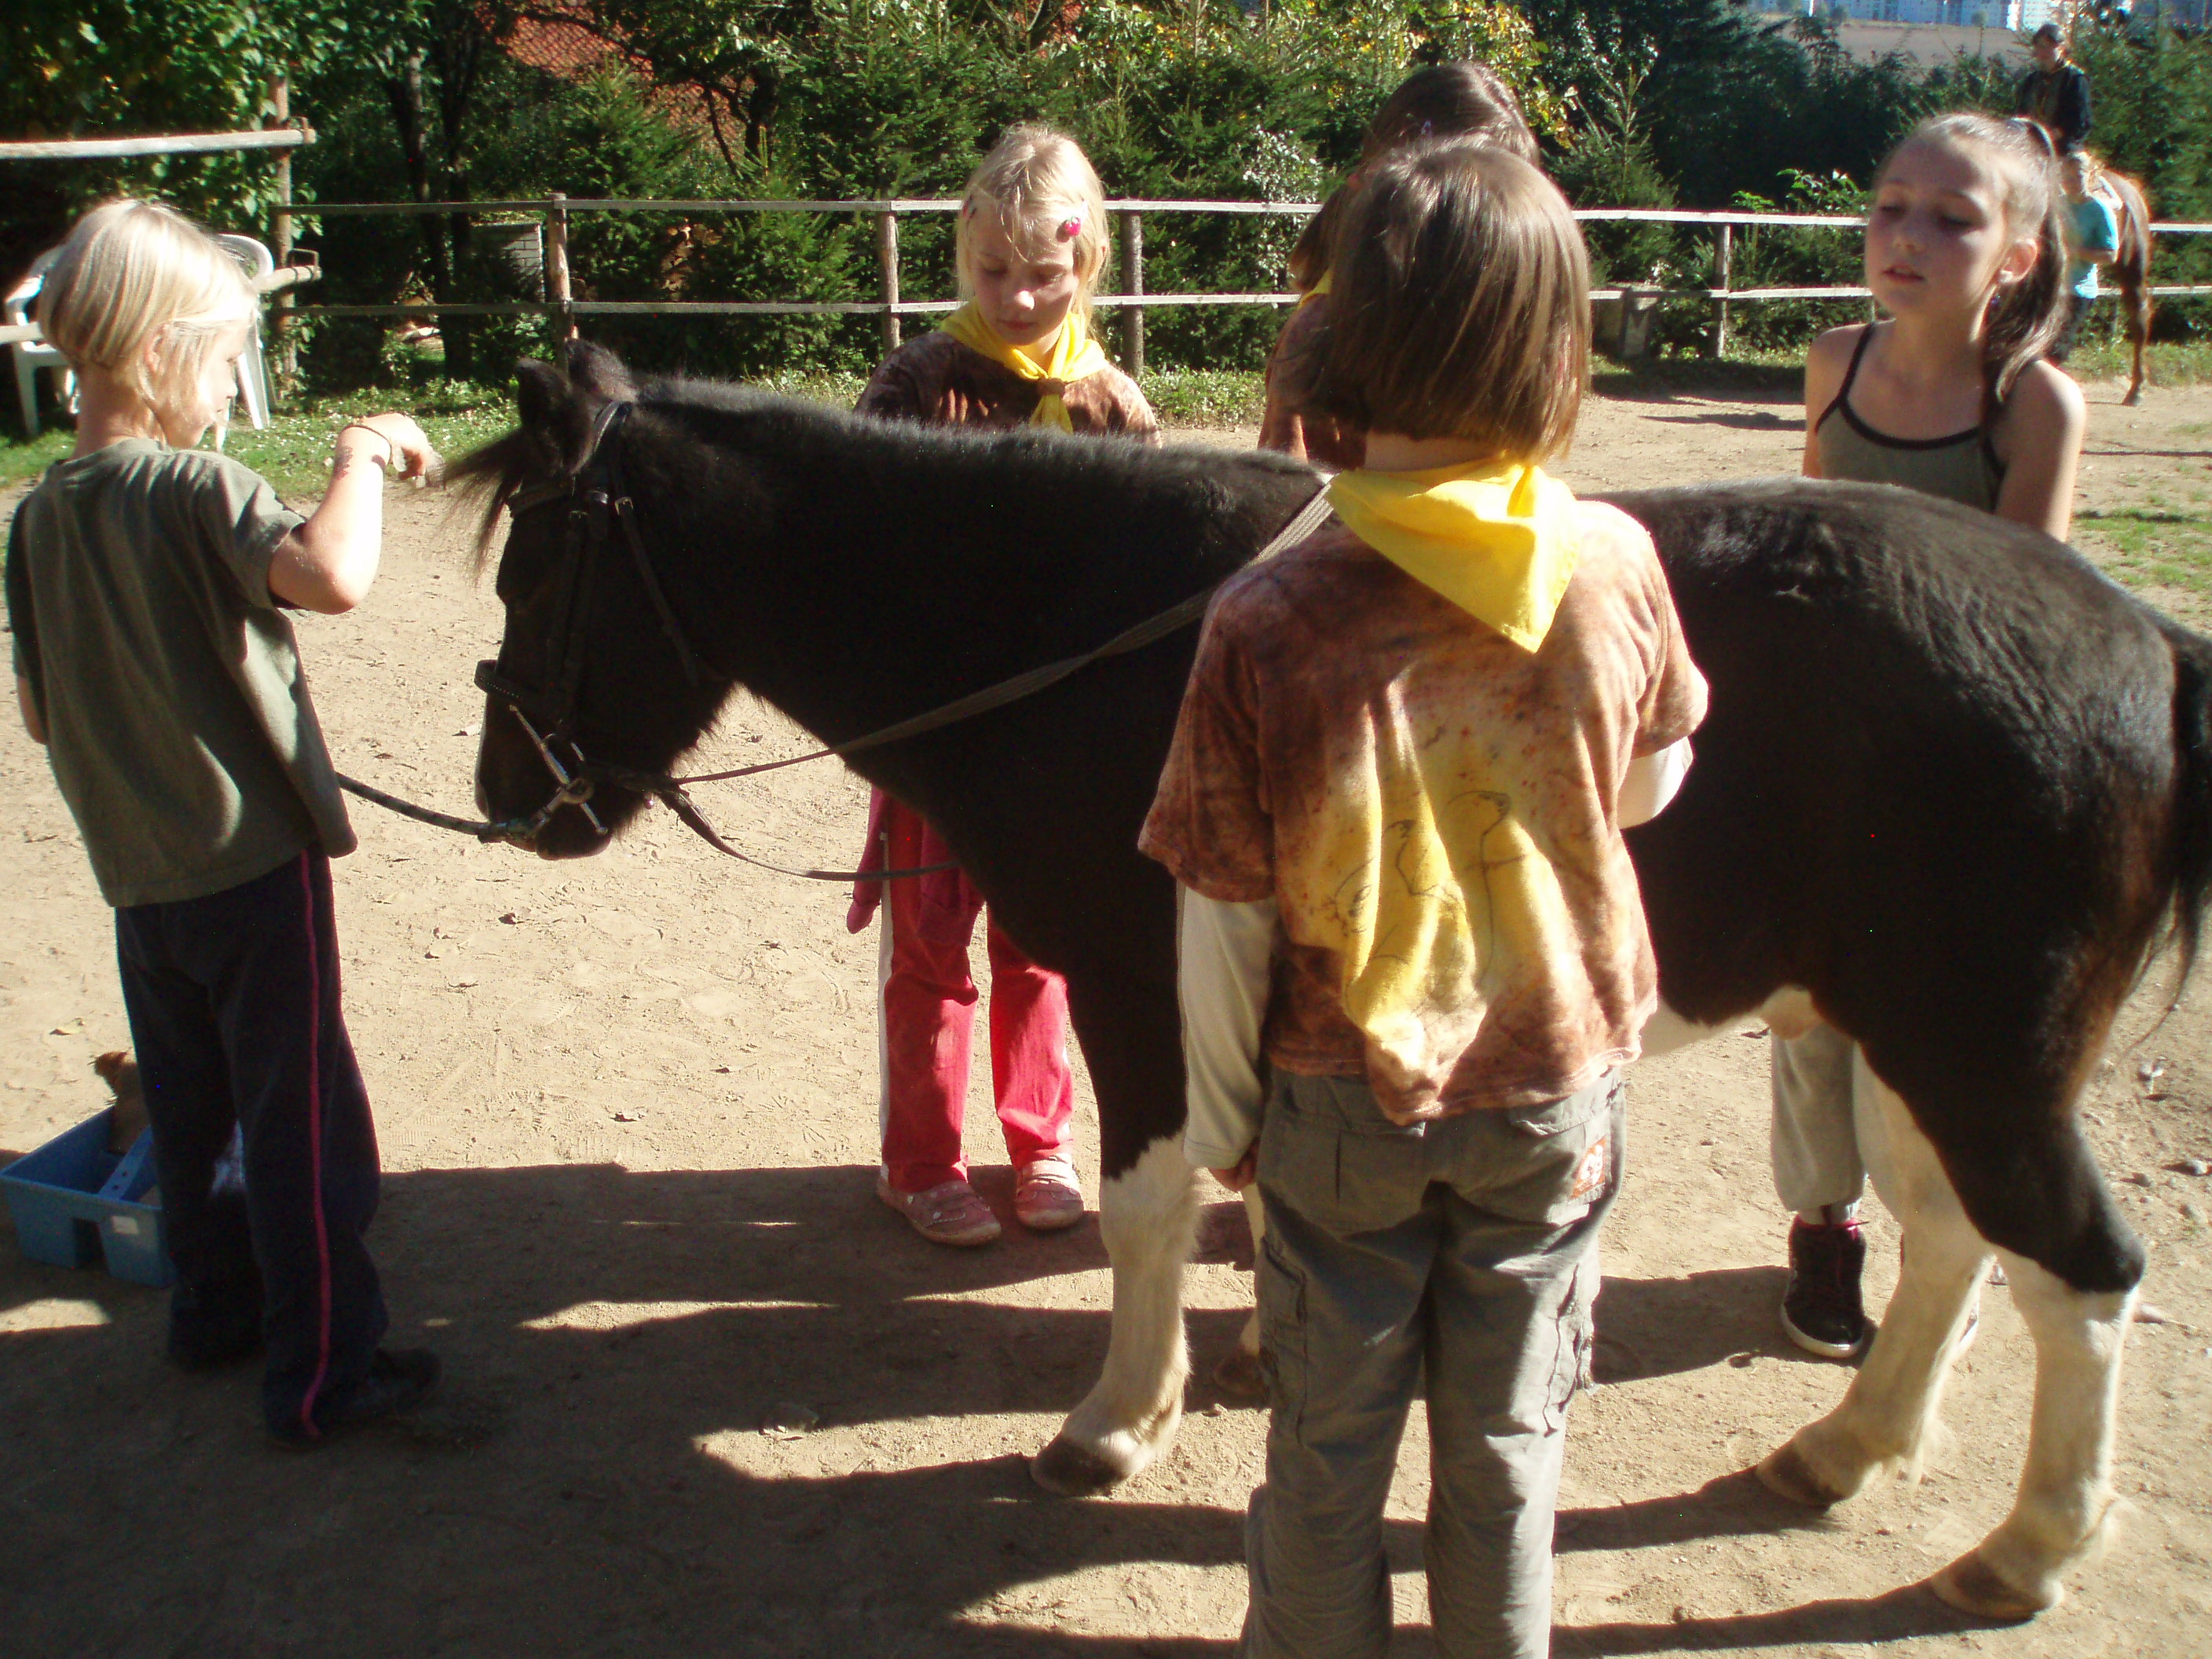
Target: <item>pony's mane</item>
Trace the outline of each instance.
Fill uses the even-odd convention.
[[[479,571],[487,561],[501,513],[526,483],[551,481],[566,472],[565,460],[545,438],[524,423],[449,463],[445,477],[456,494],[455,513],[464,514],[473,507],[480,513],[475,550]],[[731,413],[770,403],[799,410],[814,407],[799,400],[776,398],[734,383],[669,378],[652,380],[641,386],[635,400],[641,406],[676,410],[689,409]]]
[[[741,444],[738,424],[763,416],[846,441],[860,441],[881,454],[885,445],[928,469],[1050,470],[1063,479],[1085,477],[1091,487],[1123,500],[1133,486],[1144,494],[1144,483],[1190,489],[1226,501],[1218,480],[1224,457],[1218,451],[1170,461],[1176,452],[1093,437],[1072,446],[1030,430],[985,431],[866,419],[827,404],[763,392],[738,383],[665,377],[640,383],[633,400],[641,412],[673,417],[690,441],[711,447]],[[477,540],[478,569],[487,562],[501,509],[529,485],[563,480],[570,465],[551,429],[526,423],[451,463],[447,477],[459,490],[458,514],[482,503]],[[1310,470],[1286,457],[1256,450],[1235,456],[1239,470],[1281,471],[1310,477]]]

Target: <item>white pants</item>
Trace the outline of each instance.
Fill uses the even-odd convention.
[[[1822,1023],[1796,1039],[1771,1038],[1772,1104],[1771,1145],[1775,1188],[1783,1206],[1792,1212],[1816,1212],[1826,1206],[1856,1203],[1863,1195],[1866,1173],[1854,1111],[1856,1043],[1832,1027]]]

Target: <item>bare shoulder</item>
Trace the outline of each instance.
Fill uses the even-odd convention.
[[[2021,372],[2006,401],[1999,435],[2008,460],[2068,446],[2078,447],[2087,428],[2087,404],[2079,385],[2060,368],[2040,359]]]
[[[1827,330],[1817,336],[1808,352],[1808,371],[1814,368],[1832,366],[1838,374],[1843,366],[1875,325],[1871,324],[1856,324]]]

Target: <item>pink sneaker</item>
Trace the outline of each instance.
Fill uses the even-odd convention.
[[[1085,1212],[1085,1200],[1073,1164],[1065,1158],[1049,1157],[1033,1161],[1018,1171],[1014,1203],[1017,1218],[1031,1231],[1048,1231],[1067,1229],[1080,1222]]]
[[[1000,1224],[967,1181],[954,1179],[915,1194],[901,1194],[891,1186],[887,1176],[878,1172],[876,1193],[885,1204],[905,1217],[919,1235],[933,1243],[956,1248],[974,1248],[989,1244],[1000,1237]]]

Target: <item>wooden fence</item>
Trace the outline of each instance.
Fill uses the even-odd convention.
[[[543,219],[543,297],[540,301],[404,302],[301,306],[301,315],[376,317],[439,313],[476,316],[544,314],[565,337],[584,316],[754,316],[869,314],[880,317],[885,349],[899,344],[902,318],[951,312],[958,300],[909,300],[902,294],[898,228],[900,217],[957,213],[957,198],[800,200],[580,198],[556,193],[546,198],[494,201],[319,204],[276,208],[278,241],[289,246],[290,222],[296,217],[448,215],[530,215]],[[872,216],[875,221],[880,297],[868,301],[596,301],[574,298],[567,243],[571,215],[662,213],[696,216],[791,212]],[[1726,352],[1731,306],[1788,301],[1868,300],[1869,289],[1856,286],[1735,288],[1730,285],[1735,230],[1759,227],[1860,228],[1866,222],[1856,216],[1668,210],[1577,209],[1577,221],[1669,223],[1707,228],[1714,235],[1714,286],[1690,288],[1626,287],[1594,291],[1597,301],[1698,301],[1712,307],[1713,324],[1706,343],[1712,356]],[[1147,215],[1179,214],[1307,217],[1320,204],[1129,198],[1105,203],[1117,220],[1125,291],[1093,298],[1094,306],[1125,312],[1124,363],[1133,374],[1144,373],[1144,313],[1152,308],[1196,306],[1292,306],[1301,296],[1287,292],[1151,293],[1144,287],[1144,228]],[[2169,223],[2153,227],[2165,236],[2212,235],[2212,223]],[[2151,291],[2160,297],[2212,295],[2212,284],[2159,286]]]

